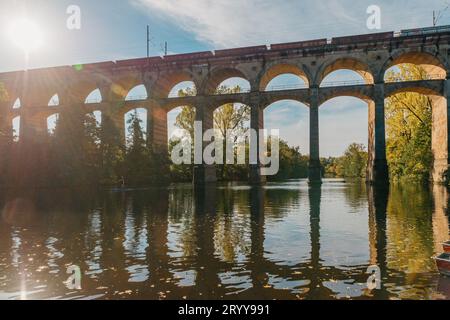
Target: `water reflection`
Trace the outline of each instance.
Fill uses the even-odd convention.
[[[431,257],[441,251],[440,243],[449,236],[448,195],[446,188],[436,186],[431,190],[416,186],[393,186],[389,189],[369,187],[362,183],[328,180],[321,186],[309,186],[306,181],[299,180],[256,187],[241,185],[223,185],[203,190],[193,190],[190,185],[174,185],[168,189],[144,190],[122,193],[92,191],[20,193],[3,194],[1,199],[2,217],[0,224],[0,299],[39,298],[64,299],[209,299],[400,299],[450,299],[448,281],[438,275]],[[68,290],[64,284],[67,266],[79,265],[83,273],[81,292]],[[367,279],[366,270],[369,265],[379,265],[382,275],[383,290],[368,291],[365,284]]]

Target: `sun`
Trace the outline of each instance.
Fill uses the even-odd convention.
[[[23,50],[27,54],[37,49],[42,45],[43,41],[43,36],[41,31],[39,27],[36,23],[31,20],[27,18],[20,18],[15,20],[10,24],[9,31],[9,36],[12,41],[15,45]]]

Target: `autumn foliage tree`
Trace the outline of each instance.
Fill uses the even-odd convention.
[[[432,103],[430,98],[424,95],[412,92],[402,92],[394,95],[386,99],[387,156],[391,178],[395,180],[400,180],[404,179],[420,181],[427,181],[432,163],[431,138],[432,114]],[[426,79],[427,76],[423,69],[417,66],[408,64],[404,64],[395,69],[388,72],[386,81],[394,79]]]

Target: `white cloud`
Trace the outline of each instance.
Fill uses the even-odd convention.
[[[325,1],[309,0],[286,0],[282,1],[260,0],[129,0],[146,10],[149,16],[160,15],[169,23],[190,33],[198,40],[208,44],[215,48],[224,48],[286,42],[373,32],[366,28],[367,15],[366,10],[368,6],[374,4],[372,0],[329,0]],[[357,142],[367,144],[367,106],[360,100],[349,98],[339,98],[326,103],[320,113],[320,130],[321,152],[323,156],[341,155],[350,143]],[[382,12],[382,31],[397,31],[402,29],[429,26],[431,22],[431,10],[445,8],[445,1],[441,0],[417,1],[405,0],[390,1],[386,0],[378,0],[375,4],[380,5]],[[281,137],[293,145],[299,145],[303,153],[308,153],[309,143],[308,112],[294,112],[294,108],[286,102],[279,109],[270,111],[266,116],[266,128],[281,128]],[[329,81],[349,80],[354,78],[353,74],[343,71],[330,77]],[[287,118],[288,112],[293,114]]]
[[[322,5],[314,5],[317,1],[306,4],[301,4],[297,1],[290,1],[276,2],[269,0],[217,0],[213,1],[207,0],[134,0],[134,3],[139,4],[149,9],[149,15],[155,14],[155,11],[166,15],[173,23],[194,34],[198,40],[206,42],[218,47],[229,47],[264,43],[289,41],[301,38],[302,27],[307,23],[298,18],[310,14],[311,18],[314,10],[317,15],[323,15]],[[334,11],[341,15],[343,10],[336,10],[339,6],[334,4]]]
[[[371,32],[365,27],[368,16],[366,12],[368,6],[374,4],[372,0],[355,1],[351,0],[329,0],[325,1],[307,0],[298,1],[294,0],[275,1],[270,0],[135,0],[129,0],[147,11],[150,16],[157,14],[167,16],[167,21],[193,34],[199,40],[220,48],[225,47],[244,46],[302,40],[323,37]],[[394,30],[424,25],[431,22],[430,9],[433,5],[436,9],[442,8],[442,0],[431,0],[427,2],[402,0],[396,1],[379,0],[377,4],[382,8],[382,24],[383,30]]]

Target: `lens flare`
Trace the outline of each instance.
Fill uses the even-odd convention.
[[[31,20],[27,18],[20,18],[11,23],[9,30],[9,36],[13,43],[18,47],[22,49],[25,53],[29,53],[37,49],[41,46],[43,42],[43,38],[42,33],[38,25]]]

